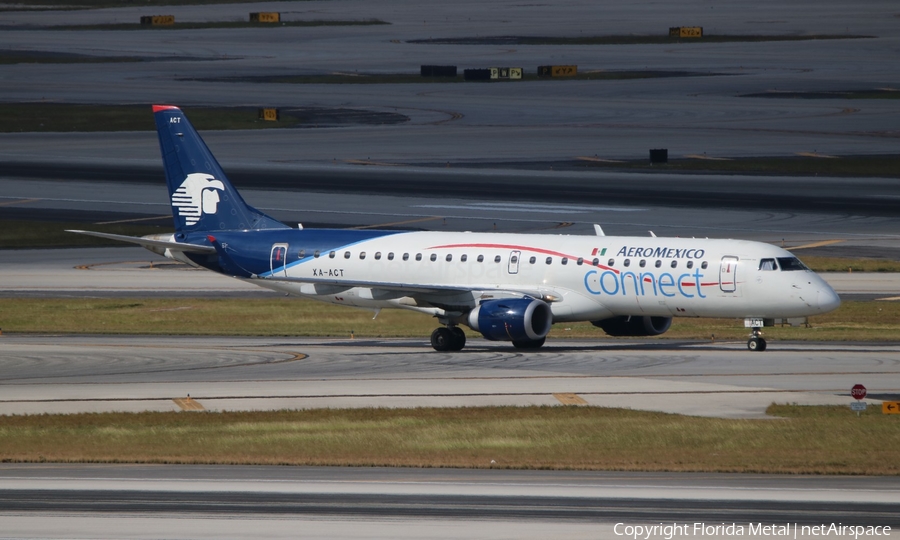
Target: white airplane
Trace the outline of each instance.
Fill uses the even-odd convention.
[[[541,348],[553,323],[588,321],[613,336],[654,336],[668,331],[673,317],[743,318],[751,332],[747,347],[753,352],[767,349],[759,330],[779,319],[823,314],[838,308],[841,300],[831,287],[789,252],[768,244],[739,240],[604,236],[598,225],[595,236],[320,229],[293,229],[247,205],[229,181],[201,138],[178,107],[157,105],[153,107],[169,190],[176,232],[139,238],[86,231],[70,231],[139,244],[166,257],[288,294],[365,309],[401,308],[435,316],[441,325],[432,333],[431,344],[436,351],[461,351],[467,339],[460,326],[468,326],[489,340],[508,341],[518,348]]]

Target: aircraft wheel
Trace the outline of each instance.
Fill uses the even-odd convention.
[[[766,350],[767,344],[765,339],[761,337],[751,337],[748,341],[748,350],[757,352],[761,352]]]
[[[431,346],[437,351],[443,352],[451,350],[454,342],[454,337],[450,329],[443,327],[439,327],[432,332],[431,339]]]
[[[457,326],[455,326],[449,329],[453,338],[451,347],[449,350],[455,351],[459,351],[463,349],[466,343],[466,335],[464,331]]]
[[[543,346],[545,342],[546,338],[542,338],[537,340],[531,340],[513,341],[512,343],[515,348],[526,349],[537,349]]]

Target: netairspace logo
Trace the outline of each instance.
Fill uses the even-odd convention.
[[[862,538],[891,537],[891,526],[877,526],[845,525],[838,523],[815,525],[803,525],[796,523],[772,524],[757,523],[739,524],[674,523],[668,524],[660,523],[656,525],[629,525],[617,522],[614,526],[614,535],[637,540],[647,540],[660,538],[670,540],[680,537],[713,537],[717,538],[734,537],[757,537],[804,538],[830,537],[835,538],[852,538],[856,540]]]

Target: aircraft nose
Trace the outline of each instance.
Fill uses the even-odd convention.
[[[818,307],[823,312],[829,312],[838,308],[841,304],[841,300],[835,291],[828,285],[823,283],[823,286],[818,291]]]

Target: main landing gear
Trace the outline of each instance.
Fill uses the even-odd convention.
[[[749,339],[747,343],[748,350],[753,351],[761,352],[766,350],[767,344],[765,339],[761,337],[759,328],[755,327],[751,329],[752,332]]]
[[[450,326],[436,328],[431,336],[431,344],[434,349],[441,352],[450,351],[459,351],[464,348],[466,341],[466,336],[463,330],[457,326]]]

